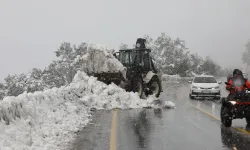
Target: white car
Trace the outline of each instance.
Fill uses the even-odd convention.
[[[190,99],[194,99],[196,97],[214,97],[216,99],[220,99],[220,97],[221,97],[219,84],[223,83],[220,80],[218,83],[214,76],[205,75],[201,75],[199,76],[195,76],[193,80],[188,82],[191,83],[189,95]]]

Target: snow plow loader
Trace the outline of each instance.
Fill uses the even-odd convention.
[[[113,83],[123,88],[127,91],[137,92],[140,98],[141,96],[141,99],[144,93],[146,95],[144,96],[154,95],[158,98],[159,97],[161,92],[162,92],[162,88],[161,81],[159,77],[158,72],[154,66],[154,64],[150,55],[151,51],[151,49],[147,49],[145,46],[146,39],[138,38],[136,43],[136,47],[133,49],[128,49],[118,50],[120,51],[113,54],[123,65],[126,68],[124,72],[111,72],[95,73],[94,76],[99,80],[107,84]]]

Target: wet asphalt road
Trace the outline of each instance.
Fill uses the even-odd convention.
[[[111,137],[112,121],[113,111],[99,111],[94,114],[92,123],[90,124],[80,132],[76,138],[72,149],[77,150],[108,150],[112,149],[121,150],[197,150],[225,150],[229,149],[238,150],[250,150],[250,128],[246,127],[246,123],[245,119],[233,120],[233,124],[231,128],[226,128],[220,123],[219,119],[220,105],[219,101],[199,99],[200,100],[191,100],[188,98],[189,84],[183,84],[179,84],[163,85],[164,89],[164,93],[161,97],[161,100],[170,100],[176,103],[176,109],[142,109],[120,110],[117,111],[116,123],[115,146],[110,146]],[[221,87],[223,97],[227,94],[223,89],[224,85],[222,83]]]

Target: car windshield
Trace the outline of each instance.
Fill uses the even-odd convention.
[[[196,77],[193,82],[196,83],[217,83],[216,79],[213,77]]]

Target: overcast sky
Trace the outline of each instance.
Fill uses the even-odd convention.
[[[122,43],[126,43],[130,46],[135,43],[136,39],[147,34],[154,38],[160,35],[161,32],[165,32],[170,36],[174,38],[178,37],[186,41],[190,51],[199,53],[202,56],[210,56],[221,65],[227,67],[232,65],[235,67],[242,65],[241,56],[244,49],[244,45],[250,38],[250,0],[149,0],[84,0],[43,0],[39,1],[29,0],[0,0],[0,81],[9,74],[26,72],[33,68],[43,68],[51,62],[55,57],[54,51],[58,48],[61,42],[68,41],[74,44],[79,44],[83,41],[104,44],[112,48],[117,48]]]

